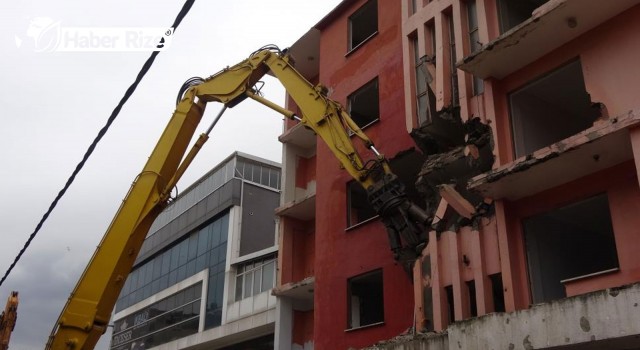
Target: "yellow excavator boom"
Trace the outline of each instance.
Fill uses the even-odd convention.
[[[0,350],[7,350],[9,347],[10,338],[13,331],[15,327],[17,320],[17,310],[19,302],[18,293],[17,291],[12,291],[7,301],[5,308],[3,312],[0,316]]]
[[[372,141],[364,134],[339,103],[328,98],[324,87],[311,84],[294,68],[288,52],[270,48],[256,51],[249,58],[206,79],[198,80],[182,96],[173,115],[141,173],[137,177],[61,313],[47,344],[47,349],[64,350],[93,349],[99,338],[106,330],[112,310],[152,223],[167,204],[171,191],[208,137],[208,131],[200,136],[189,153],[185,155],[189,143],[209,102],[218,102],[224,105],[223,111],[249,97],[312,129],[327,145],[348,173],[369,191],[369,197],[388,229],[391,247],[397,258],[407,261],[415,256],[415,250],[424,240],[417,225],[425,224],[429,219],[421,209],[408,201],[404,195],[404,188],[392,172],[386,159],[376,150]],[[269,71],[280,81],[303,113],[299,116],[263,98],[254,86]],[[353,137],[359,139],[374,155],[365,162],[352,143]]]

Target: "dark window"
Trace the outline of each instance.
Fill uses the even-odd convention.
[[[550,0],[498,0],[498,9],[499,21],[501,33],[503,33],[523,22],[527,19],[532,16],[532,12],[537,8]]]
[[[608,200],[605,193],[582,201],[525,219],[523,223],[528,262],[530,282],[534,303],[545,302],[566,297],[562,280],[583,276],[616,268],[618,267],[617,254],[611,220]]]
[[[453,17],[447,14],[446,19],[448,26],[448,35],[449,63],[450,77],[451,99],[451,103],[454,107],[459,105],[459,93],[457,72],[456,63],[457,59],[456,54],[456,48],[455,35]]]
[[[364,128],[379,119],[379,103],[378,80],[376,77],[375,79],[369,82],[350,95],[348,97],[348,110],[351,117],[360,128]]]
[[[599,116],[599,111],[591,107],[589,95],[586,90],[580,61],[577,60],[563,66],[511,93],[509,97],[514,144],[516,157],[523,156],[571,136],[590,127]]]
[[[501,273],[489,275],[491,281],[492,289],[492,293],[494,308],[494,312],[506,312],[504,297],[504,293]]]
[[[377,22],[377,0],[370,0],[349,17],[349,51],[354,49],[376,33],[378,29]]]
[[[375,211],[368,200],[366,192],[358,182],[354,181],[350,181],[347,185],[347,227],[350,227],[374,217],[377,215]]]
[[[384,320],[383,280],[383,275],[382,270],[377,270],[348,279],[348,328],[351,329],[383,322]]]
[[[270,350],[274,349],[274,334],[269,335],[247,341],[237,344],[222,348],[221,350],[248,350],[246,349],[255,350]]]
[[[454,323],[455,321],[455,304],[453,290],[453,286],[449,285],[444,288],[446,297],[448,314],[447,312],[448,320],[449,324]]]
[[[476,317],[477,315],[477,306],[476,291],[475,282],[476,281],[472,280],[470,281],[466,281],[466,285],[468,289],[470,305],[470,313],[471,317]]]
[[[467,20],[469,39],[470,49],[470,53],[473,53],[481,49],[482,44],[480,43],[479,34],[477,13],[476,0],[469,0],[466,2],[467,14]],[[483,80],[477,77],[473,76],[472,79],[472,84],[473,94],[477,95],[481,94],[484,90]]]

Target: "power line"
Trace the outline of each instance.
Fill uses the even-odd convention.
[[[77,165],[73,172],[55,198],[18,254],[0,281],[0,286],[5,281],[32,241],[40,230],[59,201],[64,195],[75,179],[75,178],[93,152],[98,143],[103,137],[118,115],[123,106],[134,92],[141,81],[151,67],[156,57],[160,51],[153,51],[140,70],[135,80],[128,88],[118,104],[113,110],[106,123],[100,130],[95,138],[86,151],[82,159]],[[172,26],[174,32],[194,4],[196,0],[187,0],[178,14],[175,19]]]

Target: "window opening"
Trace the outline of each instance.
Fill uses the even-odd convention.
[[[514,145],[516,157],[520,157],[576,134],[592,126],[594,121],[599,117],[599,110],[592,108],[589,95],[586,91],[581,64],[578,59],[557,69],[513,92],[509,96]]]
[[[378,79],[375,78],[348,96],[348,111],[351,117],[358,126],[362,129],[366,127],[379,119],[379,102]]]
[[[366,41],[375,34],[377,33],[378,28],[377,21],[378,23],[377,0],[370,0],[349,17],[349,45],[348,49],[350,52]]]
[[[525,219],[523,223],[532,294],[534,303],[546,302],[566,297],[562,280],[586,275],[619,267],[607,195],[603,194],[597,196]]]
[[[550,0],[498,0],[497,7],[498,5],[498,11],[500,30],[503,33],[523,22],[532,16],[534,10]]]
[[[495,312],[506,312],[504,297],[504,293],[501,273],[497,273],[495,274],[489,275],[492,287],[492,293],[494,309]]]
[[[248,298],[273,288],[275,277],[275,268],[276,260],[273,256],[268,258],[238,265],[236,269],[236,281],[235,300],[239,301],[245,298]]]
[[[448,15],[446,17],[448,24],[449,55],[450,61],[449,63],[450,67],[450,75],[451,97],[451,106],[459,106],[459,96],[458,81],[456,63],[457,60],[456,55],[456,50],[455,35],[453,18]]]
[[[418,37],[416,36],[411,39],[414,57],[414,71],[416,95],[416,108],[418,125],[431,121],[431,114],[435,109],[435,96],[429,87],[429,84],[433,79],[428,70],[427,67],[433,57],[428,55],[422,56],[419,55]]]
[[[470,313],[471,317],[477,317],[478,314],[477,311],[476,288],[474,279],[470,281],[466,281],[465,283],[468,289],[470,305]]]
[[[383,280],[382,270],[377,270],[348,279],[348,325],[349,329],[361,327],[383,322],[384,320]]]
[[[466,2],[467,14],[467,19],[469,40],[469,44],[470,54],[480,50],[482,46],[480,42],[479,33],[476,0],[469,0]],[[473,95],[478,95],[484,92],[484,85],[482,79],[472,75],[472,89]]]
[[[447,302],[448,318],[448,323],[451,324],[455,322],[455,307],[453,291],[453,286],[449,285],[444,288]]]

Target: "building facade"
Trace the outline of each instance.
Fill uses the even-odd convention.
[[[367,206],[364,194],[340,167],[327,148],[305,129],[287,123],[283,135],[283,182],[278,269],[276,346],[280,349],[342,349],[363,347],[405,333],[434,331],[433,337],[393,341],[378,347],[411,348],[416,341],[432,349],[551,348],[562,346],[621,349],[638,347],[639,324],[635,315],[639,302],[640,260],[634,243],[638,237],[640,198],[640,134],[637,95],[640,71],[634,64],[640,60],[639,35],[640,1],[556,0],[345,0],[291,47],[300,69],[311,82],[325,84],[332,98],[343,104],[409,186],[410,196],[434,216],[428,242],[411,275],[407,275],[390,254],[384,227]]]
[[[198,348],[227,349],[273,349],[273,336],[275,325],[275,298],[271,293],[275,280],[277,254],[276,239],[276,218],[273,213],[279,202],[281,173],[279,164],[242,153],[236,152],[180,194],[156,219],[124,286],[115,309],[113,334],[110,348],[119,350],[150,349],[194,349]]]
[[[281,217],[280,238],[279,282],[275,293],[279,296],[276,344],[278,349],[342,349],[363,347],[377,340],[389,338],[403,332],[412,324],[413,314],[411,277],[393,260],[384,226],[369,207],[364,190],[343,170],[324,142],[316,142],[314,135],[297,124],[287,123],[281,139],[283,143],[283,203],[277,212]],[[422,161],[409,134],[406,129],[403,79],[401,8],[400,1],[374,1],[344,1],[291,47],[297,68],[313,83],[322,83],[330,90],[329,96],[344,105],[356,121],[392,162],[413,164],[413,177],[417,174]],[[368,154],[363,145],[355,144],[362,155]],[[290,100],[287,108],[297,109]]]

